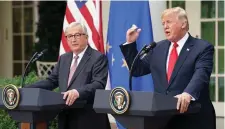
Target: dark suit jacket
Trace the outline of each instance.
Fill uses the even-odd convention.
[[[156,46],[153,50],[149,52],[147,56],[141,60],[139,59],[134,67],[134,76],[140,76],[152,73],[153,80],[155,92],[171,96],[174,96],[183,92],[187,92],[195,98],[197,102],[201,103],[202,108],[201,108],[199,113],[191,115],[180,115],[173,118],[169,123],[168,128],[175,129],[215,129],[215,112],[209,96],[209,84],[211,72],[212,72],[213,64],[214,47],[206,41],[189,36],[180,53],[177,62],[175,66],[169,84],[166,76],[166,62],[170,44],[171,44],[169,40],[165,40],[158,42]],[[137,53],[136,42],[128,45],[121,45],[120,47],[129,67],[130,67],[133,60]]]
[[[64,92],[68,90],[75,89],[78,91],[80,96],[79,99],[83,100],[87,100],[87,103],[92,105],[94,101],[95,89],[104,89],[106,85],[108,73],[108,61],[106,56],[88,46],[88,47],[81,60],[76,70],[68,87],[67,88],[67,83],[69,74],[69,70],[71,65],[73,54],[72,52],[66,53],[60,56],[60,58],[58,62],[53,70],[51,74],[46,80],[40,81],[27,87],[37,88],[41,88],[49,90],[53,90],[59,86],[60,92]],[[108,118],[106,114],[96,114],[92,108],[85,108],[83,109],[74,109],[62,111],[58,116],[59,120],[59,129],[106,129],[110,128]]]

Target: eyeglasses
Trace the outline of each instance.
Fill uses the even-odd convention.
[[[78,39],[82,36],[80,35],[87,35],[83,33],[77,33],[73,35],[68,35],[65,37],[69,40],[73,39],[72,38]]]

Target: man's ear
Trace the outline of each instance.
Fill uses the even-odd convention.
[[[181,28],[184,29],[185,27],[183,24]]]
[[[186,28],[187,24],[187,23],[186,19],[182,24],[182,28],[181,26],[182,29]]]

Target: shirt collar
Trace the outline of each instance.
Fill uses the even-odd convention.
[[[79,55],[80,60],[82,58],[85,52],[88,47],[88,44],[83,51],[77,55],[78,57]],[[75,53],[73,53],[73,57],[77,56],[75,54]]]
[[[187,32],[184,37],[177,42],[179,48],[180,46],[182,48],[187,40],[189,36],[189,34]],[[173,41],[172,44],[174,43]]]

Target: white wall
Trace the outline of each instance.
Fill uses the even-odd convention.
[[[12,53],[12,45],[13,41],[12,36],[12,14],[11,5],[11,1],[0,1],[0,14],[1,18],[0,27],[0,77],[12,77],[13,64],[12,61],[13,60]]]
[[[165,39],[165,34],[164,36],[163,28],[161,20],[161,13],[164,12],[162,11],[166,9],[166,2],[164,1],[150,1],[150,11],[152,20],[152,24],[154,41],[158,42],[159,41]]]
[[[104,45],[106,43],[107,37],[108,23],[109,15],[110,1],[102,1],[102,12],[103,26],[103,33]]]

